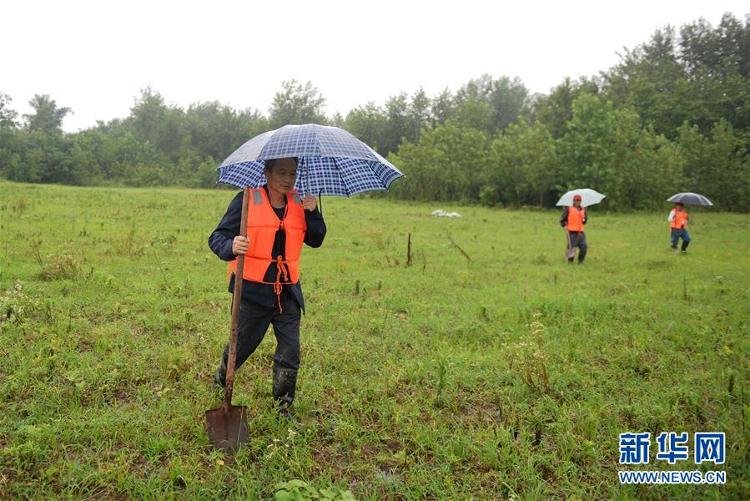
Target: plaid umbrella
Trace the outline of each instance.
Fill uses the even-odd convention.
[[[250,187],[254,188],[266,184],[264,172],[264,160],[293,157],[299,158],[299,172],[294,189],[304,194],[347,196],[369,191],[386,190],[394,180],[403,175],[398,169],[367,145],[343,129],[313,124],[300,125],[288,125],[261,134],[243,144],[219,166],[219,181],[242,188]]]
[[[683,193],[678,193],[667,199],[667,201],[677,203],[682,203],[688,205],[709,206],[713,206],[712,202],[706,197],[702,195],[690,192],[685,192]]]

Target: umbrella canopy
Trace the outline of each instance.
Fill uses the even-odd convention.
[[[687,205],[708,206],[713,206],[713,203],[706,197],[702,195],[690,192],[685,192],[683,193],[678,193],[666,200],[669,202],[678,203],[682,203]]]
[[[219,166],[219,181],[243,188],[250,187],[254,188],[266,184],[264,173],[264,160],[293,157],[298,158],[298,173],[295,189],[304,194],[347,196],[369,191],[386,190],[394,180],[403,175],[398,169],[367,145],[348,132],[339,128],[314,124],[289,125],[260,134],[242,145]]]
[[[573,197],[576,195],[580,195],[582,199],[581,202],[581,206],[585,207],[599,203],[607,196],[594,190],[586,188],[581,189],[576,189],[569,191],[563,195],[561,197],[556,204],[558,206],[573,206]]]

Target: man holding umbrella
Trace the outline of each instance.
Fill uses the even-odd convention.
[[[556,205],[564,207],[560,219],[560,224],[566,231],[566,256],[570,264],[574,262],[577,246],[579,249],[578,260],[579,264],[583,264],[587,253],[587,248],[586,237],[584,231],[584,226],[588,221],[588,212],[586,207],[599,203],[607,196],[592,189],[586,188],[572,189],[561,196]]]
[[[579,247],[578,260],[578,264],[583,264],[587,253],[587,246],[585,237],[584,226],[588,220],[586,209],[581,206],[582,202],[582,196],[576,193],[573,197],[573,205],[565,207],[562,212],[560,219],[560,225],[566,229],[568,238],[568,249],[566,255],[569,263],[573,263],[575,258],[575,248]]]
[[[320,247],[326,234],[326,227],[315,198],[309,195],[301,200],[298,193],[349,197],[363,192],[385,190],[403,174],[374,150],[343,129],[315,124],[287,125],[261,134],[245,142],[219,165],[219,181],[244,189],[231,203],[220,223],[209,238],[209,246],[221,259],[229,261],[230,290],[233,296],[229,346],[224,351],[215,378],[216,383],[224,387],[224,401],[221,407],[206,411],[206,424],[209,438],[214,446],[223,450],[233,450],[249,439],[245,407],[232,405],[235,370],[259,345],[269,325],[273,325],[277,340],[273,371],[273,396],[281,413],[287,415],[294,399],[299,363],[299,336],[300,312],[305,310],[299,281],[301,246]]]
[[[245,255],[238,329],[236,365],[238,369],[256,349],[264,337],[269,325],[273,325],[277,343],[274,359],[272,393],[280,412],[286,413],[294,400],[297,376],[300,360],[300,312],[304,310],[302,290],[299,281],[299,260],[303,244],[316,248],[322,245],[326,232],[326,226],[315,197],[307,196],[302,200],[293,189],[297,175],[297,158],[281,158],[265,161],[264,174],[268,184],[250,191],[246,228],[249,238],[240,235],[243,195],[242,191],[231,201],[225,214],[209,238],[209,247],[221,259],[229,262],[229,291],[234,290],[234,281],[238,275],[236,257],[241,254]],[[215,383],[223,387],[225,383],[229,350],[228,345],[224,351],[214,379]]]
[[[671,239],[671,247],[675,253],[679,253],[678,248],[679,239],[682,238],[681,252],[685,254],[690,241],[690,236],[687,230],[687,226],[689,218],[687,211],[686,211],[682,202],[676,202],[673,209],[669,212],[668,221],[670,223]]]
[[[689,192],[682,192],[672,196],[666,201],[674,203],[674,208],[669,212],[668,220],[670,227],[671,247],[675,253],[679,253],[678,246],[679,240],[682,239],[681,252],[685,254],[691,238],[687,230],[689,217],[684,205],[706,206],[710,208],[714,204],[705,196],[697,193]]]

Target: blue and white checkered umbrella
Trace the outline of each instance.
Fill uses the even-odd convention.
[[[266,184],[264,173],[264,160],[297,157],[299,162],[295,189],[303,194],[347,196],[369,191],[386,190],[394,180],[403,175],[398,169],[367,145],[348,132],[339,128],[314,124],[288,125],[259,135],[243,144],[219,166],[219,181],[242,188],[254,188]]]

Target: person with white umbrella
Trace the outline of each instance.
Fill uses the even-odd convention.
[[[569,262],[574,263],[577,246],[579,250],[578,257],[579,264],[583,264],[588,248],[584,231],[584,226],[588,221],[588,214],[586,207],[600,203],[606,196],[594,190],[587,188],[570,190],[561,196],[556,205],[564,207],[560,219],[560,225],[566,229],[567,243],[566,256]]]
[[[568,246],[566,254],[569,264],[574,262],[576,253],[575,248],[578,247],[578,263],[582,265],[586,257],[588,248],[585,237],[584,226],[588,221],[588,216],[585,207],[582,206],[582,196],[576,193],[573,197],[573,205],[564,207],[560,219],[560,225],[566,229],[568,237]]]

